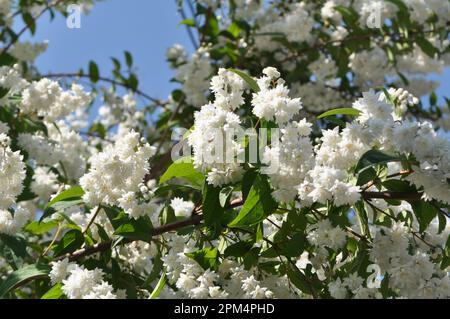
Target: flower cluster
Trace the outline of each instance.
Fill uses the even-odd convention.
[[[135,218],[146,215],[151,215],[154,210],[154,205],[146,202],[139,203],[137,196],[139,192],[139,186],[143,182],[144,178],[149,172],[149,158],[154,154],[154,148],[140,138],[139,133],[131,131],[129,132],[124,132],[119,136],[114,145],[109,145],[101,152],[90,157],[90,169],[85,175],[80,178],[80,184],[85,191],[84,200],[92,206],[102,203],[112,205],[117,205],[123,208],[127,214]]]
[[[50,277],[53,284],[61,283],[64,294],[71,299],[120,299],[125,298],[125,291],[119,291],[115,292],[113,287],[110,284],[103,280],[104,274],[100,269],[89,270],[74,263],[70,263],[67,259],[63,259],[63,260],[52,263],[52,269],[50,273]]]

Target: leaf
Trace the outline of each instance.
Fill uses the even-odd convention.
[[[115,230],[114,235],[117,235],[135,240],[139,240],[147,242],[150,242],[152,238],[152,233],[153,227],[151,222],[148,217],[142,217],[138,219],[134,219],[129,217],[125,212],[115,208],[106,206],[102,206],[102,207]]]
[[[179,25],[184,25],[192,27],[195,27],[196,25],[195,21],[192,19],[185,19],[181,21],[180,21]]]
[[[135,240],[140,240],[146,242],[151,242],[152,236],[151,231],[152,233],[152,227],[146,223],[142,219],[134,220],[130,219],[129,221],[121,225],[115,230],[114,235],[118,235]]]
[[[266,178],[261,175],[257,175],[255,181],[241,210],[236,218],[228,225],[229,227],[248,226],[256,224],[260,222],[275,211],[277,204],[271,195],[271,190]]]
[[[201,188],[204,182],[204,175],[196,170],[195,170],[191,159],[186,157],[178,160],[171,164],[164,174],[160,177],[160,184],[164,183],[173,178],[178,178],[186,180],[192,183],[192,184]]]
[[[205,182],[203,193],[203,212],[205,224],[208,227],[212,227],[217,231],[220,226],[221,218],[223,214],[224,210],[219,201],[220,188],[216,187]]]
[[[168,185],[164,185],[157,188],[154,193],[156,197],[162,197],[168,193],[172,191],[172,192],[176,191],[185,192],[198,192],[199,190],[189,185],[171,184],[166,184]]]
[[[246,240],[248,241],[241,241],[227,247],[224,252],[224,257],[231,257],[229,256],[238,257],[243,257],[253,246],[254,242],[250,240]]]
[[[308,282],[308,280],[304,274],[299,270],[296,267],[289,265],[287,269],[287,275],[290,281],[301,291],[306,294],[307,294],[311,295],[313,291],[312,292],[311,286]]]
[[[47,206],[50,207],[54,206],[57,202],[64,201],[69,200],[67,199],[81,198],[84,194],[84,193],[83,189],[79,186],[75,186],[71,188],[62,192],[52,199]]]
[[[3,234],[0,234],[0,240],[7,246],[12,250],[17,257],[26,257],[28,254],[26,250],[27,244],[26,240],[22,238],[18,237],[15,237]]]
[[[215,247],[211,248],[204,248],[191,253],[185,253],[186,256],[196,261],[202,268],[206,270],[209,269],[213,270],[217,270],[219,265],[219,256],[218,249]]]
[[[2,87],[0,87],[0,99],[6,96],[10,90],[10,89]]]
[[[73,199],[75,200],[70,200],[58,202],[54,204],[50,207],[47,207],[39,220],[41,222],[46,218],[59,211],[61,212],[68,208],[84,203],[85,202],[81,199]]]
[[[150,295],[149,299],[153,299],[157,298],[163,289],[166,284],[166,278],[165,273],[163,273],[157,284],[154,289]]]
[[[342,115],[359,116],[361,112],[357,109],[351,108],[339,108],[331,110],[330,110],[321,114],[322,115],[317,116],[318,119],[324,118],[329,116],[338,115]]]
[[[129,51],[125,51],[124,53],[127,66],[130,68],[132,67],[133,63],[133,58],[130,52]]]
[[[360,186],[365,184],[373,180],[377,177],[377,173],[374,168],[370,167],[369,168],[362,171],[358,174],[358,177],[356,185]]]
[[[58,283],[55,285],[44,294],[41,298],[42,299],[60,299],[63,295],[64,297],[64,293],[62,289],[62,284],[60,283]]]
[[[58,222],[54,221],[46,222],[42,222],[34,221],[25,226],[25,230],[35,235],[42,235],[49,232],[49,231],[58,226]]]
[[[233,191],[233,187],[232,186],[228,186],[226,187],[221,189],[219,195],[219,202],[221,206],[222,207],[224,208]]]
[[[27,12],[25,13],[23,13],[22,16],[24,23],[26,24],[30,31],[32,35],[34,35],[36,31],[36,24],[35,20],[31,14]]]
[[[90,61],[89,64],[89,76],[90,80],[94,83],[98,82],[100,75],[98,66],[94,61]]]
[[[398,162],[402,160],[400,158],[385,154],[380,151],[376,150],[370,150],[364,154],[359,161],[355,169],[356,172],[360,172],[363,169],[379,164],[386,164],[390,162]]]
[[[68,231],[58,243],[56,247],[54,248],[54,252],[55,256],[60,256],[74,251],[82,246],[84,242],[84,237],[80,230],[72,229]]]
[[[127,81],[127,85],[133,92],[137,91],[139,83],[139,81],[137,77],[133,72],[129,77]]]
[[[438,209],[431,204],[422,200],[415,202],[411,203],[412,208],[418,221],[419,225],[419,232],[424,232],[428,227],[431,222],[436,216],[438,213]]]
[[[35,279],[47,277],[50,272],[51,268],[49,266],[42,264],[38,264],[34,265],[29,265],[17,270],[12,273],[4,280],[0,286],[0,298],[6,295],[5,294],[14,289],[22,285],[27,282]]]
[[[303,253],[305,244],[306,243],[306,239],[304,235],[300,233],[297,233],[283,245],[279,245],[281,246],[281,254],[287,257],[298,257]]]
[[[256,81],[250,76],[244,72],[236,69],[230,68],[227,70],[230,71],[240,76],[249,86],[252,90],[252,91],[256,92],[256,93],[260,91],[260,89]]]
[[[411,192],[416,192],[416,191],[415,187],[411,185],[408,181],[405,180],[391,179],[383,182],[382,185],[388,190],[394,192],[406,192],[404,193]]]
[[[17,61],[17,59],[16,59],[8,53],[4,52],[0,54],[0,66],[10,66],[14,65]]]
[[[416,37],[416,42],[425,54],[426,54],[433,59],[438,52],[438,51],[426,38],[422,37],[418,37],[417,39]]]

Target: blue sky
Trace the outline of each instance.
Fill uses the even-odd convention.
[[[191,51],[192,47],[184,27],[178,24],[182,19],[176,9],[175,0],[106,0],[97,4],[88,16],[83,16],[81,29],[67,29],[65,19],[60,16],[50,23],[48,16],[40,18],[38,25],[38,31],[34,38],[36,41],[49,40],[49,50],[38,58],[37,65],[43,74],[48,73],[75,72],[81,68],[86,68],[90,59],[97,62],[104,73],[108,74],[112,68],[110,57],[123,57],[123,51],[128,50],[133,54],[140,81],[140,89],[152,96],[163,99],[167,97],[176,84],[169,82],[173,75],[165,60],[165,50],[175,43],[180,43]],[[448,68],[444,75],[432,75],[431,78],[441,80],[441,86],[438,91],[439,96],[450,95],[450,72]]]
[[[107,0],[97,4],[88,16],[82,16],[80,29],[67,29],[65,19],[60,16],[51,22],[48,16],[42,17],[38,23],[38,29],[34,39],[38,41],[49,40],[49,49],[39,57],[36,63],[39,69],[43,73],[75,72],[81,68],[86,69],[90,59],[96,61],[105,75],[109,75],[112,68],[110,57],[117,57],[123,59],[123,51],[128,50],[133,54],[134,63],[137,67],[141,90],[155,97],[160,98],[167,98],[175,84],[169,82],[173,75],[165,60],[165,50],[174,43],[179,43],[192,50],[185,28],[178,22],[182,20],[177,11],[175,0]]]

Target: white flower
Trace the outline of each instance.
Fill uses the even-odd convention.
[[[172,199],[170,204],[174,211],[176,216],[183,217],[188,217],[192,214],[194,207],[194,203],[190,201],[185,201],[181,198],[176,197]]]

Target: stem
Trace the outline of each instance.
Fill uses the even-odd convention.
[[[194,215],[188,219],[172,223],[155,228],[152,231],[152,236],[156,236],[161,235],[168,232],[175,231],[181,228],[200,224],[203,219],[203,215]],[[106,242],[100,243],[90,247],[83,248],[71,254],[66,255],[58,258],[55,260],[61,260],[67,258],[71,261],[75,261],[83,257],[87,256],[110,249],[113,241],[108,241]],[[226,208],[233,208],[241,206],[243,203],[243,199],[236,199],[231,202]],[[132,242],[135,240],[125,242]]]
[[[60,234],[63,228],[62,226],[61,228],[61,224],[59,224],[56,232],[51,242],[48,246],[44,251],[41,256],[41,257],[46,255],[56,241]]]
[[[85,234],[89,229],[91,225],[92,225],[99,213],[101,208],[101,206],[99,205],[96,210],[93,217],[91,219],[86,227],[83,231],[83,234]]]
[[[1,55],[2,55],[8,52],[9,50],[19,39],[30,27],[30,26],[26,24],[17,34],[13,41],[12,41],[2,50]],[[57,0],[53,3],[47,4],[47,6],[32,19],[36,20],[39,19],[41,16],[53,7],[55,7],[64,0]],[[14,14],[18,14],[20,13],[16,13]]]
[[[108,83],[128,89],[133,91],[137,94],[156,104],[157,105],[163,106],[167,104],[167,102],[152,97],[138,89],[134,89],[125,83],[120,82],[110,78],[100,76],[98,79],[101,81]],[[49,73],[51,74],[46,74],[41,76],[41,77],[46,78],[90,78],[89,75],[85,74],[71,73]]]

